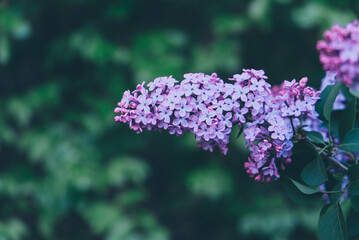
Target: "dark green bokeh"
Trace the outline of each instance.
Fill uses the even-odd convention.
[[[317,239],[316,228],[319,206],[297,207],[287,198],[279,183],[261,184],[255,182],[246,175],[243,166],[248,154],[241,139],[232,139],[228,156],[206,152],[197,148],[192,135],[179,137],[150,132],[139,135],[129,130],[128,126],[113,123],[114,108],[126,89],[132,89],[142,81],[148,82],[159,76],[172,75],[179,80],[185,72],[217,72],[224,80],[245,68],[265,69],[271,84],[278,84],[284,80],[308,76],[310,86],[319,87],[323,74],[315,46],[323,31],[334,23],[344,24],[355,19],[356,1],[262,0],[247,1],[153,0],[64,0],[60,1],[50,0],[3,0],[0,5],[0,194],[0,240],[49,239],[163,240],[273,239]]]

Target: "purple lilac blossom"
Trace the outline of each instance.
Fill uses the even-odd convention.
[[[138,85],[134,91],[126,91],[116,110],[115,121],[129,124],[130,128],[140,134],[144,129],[162,131],[167,130],[171,134],[182,135],[185,131],[194,133],[199,146],[205,150],[213,151],[216,146],[225,155],[228,150],[229,135],[233,126],[245,127],[244,132],[246,144],[250,151],[250,156],[245,165],[248,174],[256,180],[262,182],[275,180],[279,178],[278,168],[285,170],[285,164],[291,162],[291,155],[293,131],[292,127],[297,128],[304,120],[316,118],[314,106],[319,94],[311,88],[306,86],[307,78],[303,78],[299,82],[293,81],[286,81],[279,87],[272,87],[266,81],[266,77],[263,70],[246,69],[240,74],[236,74],[230,79],[231,83],[226,83],[215,74],[207,75],[200,73],[190,73],[184,75],[184,79],[180,83],[172,77],[160,77],[149,83],[146,88],[143,83]]]
[[[242,74],[236,74],[230,79],[233,83],[226,83],[214,73],[211,75],[206,75],[202,73],[190,73],[184,75],[184,80],[179,82],[172,77],[160,77],[149,83],[146,88],[143,83],[138,85],[134,91],[126,91],[114,111],[120,115],[115,116],[115,121],[129,124],[130,128],[138,133],[142,133],[143,129],[163,131],[168,130],[170,134],[182,135],[185,131],[194,133],[199,146],[206,150],[213,151],[214,147],[218,147],[223,154],[226,154],[228,150],[227,145],[229,141],[229,135],[234,125],[241,126],[246,123],[246,118],[257,119],[264,113],[264,104],[266,100],[270,95],[270,85],[264,80],[267,79],[263,70],[245,69]]]
[[[331,29],[324,32],[324,39],[317,42],[317,49],[320,54],[320,60],[323,65],[325,71],[335,75],[337,80],[342,82],[353,89],[359,92],[359,20],[349,23],[343,28],[338,25],[334,25]]]

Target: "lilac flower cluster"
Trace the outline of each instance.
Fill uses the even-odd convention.
[[[285,168],[285,164],[291,162],[291,150],[293,146],[291,140],[295,131],[301,124],[310,119],[316,119],[317,114],[313,108],[318,98],[319,92],[314,91],[312,87],[306,87],[307,78],[302,78],[299,82],[294,81],[286,81],[279,87],[273,87],[271,96],[265,106],[265,114],[252,123],[248,123],[248,127],[244,130],[247,147],[250,149],[250,156],[245,165],[248,174],[257,181],[268,182],[279,178],[278,169],[278,165],[283,171]]]
[[[265,80],[264,71],[261,70],[257,71],[252,69],[246,70],[241,74],[234,75],[231,79],[234,83],[226,83],[214,73],[210,76],[202,73],[190,73],[184,75],[184,80],[179,83],[172,76],[168,77],[160,77],[149,83],[146,88],[143,83],[137,86],[135,90],[131,92],[129,90],[125,92],[122,99],[115,110],[119,115],[115,117],[115,121],[128,123],[131,129],[139,133],[144,129],[151,130],[166,130],[171,134],[181,135],[186,131],[194,133],[199,146],[206,150],[212,151],[216,145],[224,155],[228,150],[227,145],[229,141],[229,134],[234,124],[241,126],[246,123],[248,117],[255,119],[259,118],[264,112],[264,104],[268,96],[270,96],[270,86]]]
[[[337,80],[342,82],[347,85],[359,92],[359,21],[356,20],[352,22],[347,24],[345,28],[340,27],[339,25],[335,25],[329,30],[325,31],[324,36],[325,40],[320,40],[317,44],[317,48],[320,53],[320,61],[322,62],[324,69],[332,74],[335,74]]]
[[[235,75],[229,79],[233,83],[226,83],[215,74],[209,76],[202,73],[186,74],[180,83],[172,77],[160,77],[149,83],[146,88],[143,83],[138,85],[134,91],[126,91],[115,109],[116,115],[115,121],[128,123],[131,129],[139,133],[144,129],[161,131],[166,130],[171,134],[181,135],[186,131],[194,133],[199,146],[206,150],[213,151],[214,147],[218,147],[224,155],[228,150],[229,134],[235,124],[244,129],[246,145],[250,150],[250,156],[245,165],[248,174],[256,180],[261,182],[279,179],[278,166],[283,170],[286,164],[291,162],[292,137],[296,128],[304,122],[317,116],[314,110],[314,105],[318,98],[318,93],[311,88],[306,86],[307,78],[303,78],[298,82],[294,81],[286,81],[279,87],[272,87],[266,81],[266,77],[263,70],[244,69],[243,73]]]
[[[335,25],[329,30],[324,33],[325,40],[318,41],[317,48],[320,53],[320,60],[323,64],[326,71],[326,76],[322,79],[321,91],[328,85],[334,85],[336,81],[340,81],[347,85],[358,92],[359,92],[359,21],[356,20],[347,24],[345,28]],[[318,131],[322,134],[325,141],[329,141],[328,127],[322,123],[319,119],[314,119],[309,125],[310,130]],[[342,110],[346,108],[347,101],[342,91],[340,91],[333,105],[333,110]],[[353,161],[348,155],[338,154],[332,156],[340,162],[348,162]],[[339,145],[340,143],[338,136],[332,135],[333,142]],[[356,153],[357,157],[359,157],[359,153]]]

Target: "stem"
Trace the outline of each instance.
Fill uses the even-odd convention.
[[[331,125],[329,121],[328,126],[328,130],[329,144],[332,145],[333,145],[333,140],[331,134],[331,130],[330,125]]]
[[[324,151],[319,154],[322,155],[326,158],[331,161],[335,164],[337,165],[345,171],[348,171],[348,168],[340,162],[331,156],[326,152],[324,152]],[[306,142],[307,142],[313,147],[316,149],[318,148],[314,145],[314,144],[307,140]]]
[[[328,159],[332,161],[332,162],[336,164],[340,167],[345,171],[348,171],[348,167],[347,167],[334,158],[332,157],[327,157]]]
[[[319,151],[319,155],[323,153],[329,146],[330,148],[330,145],[327,145]]]
[[[323,152],[322,155],[326,156],[324,157],[328,159],[337,165],[345,171],[348,171],[348,168],[340,162],[331,156],[330,156],[325,152]]]
[[[340,193],[344,192],[341,190],[337,190],[339,191],[320,191],[320,193],[329,194],[336,193]]]

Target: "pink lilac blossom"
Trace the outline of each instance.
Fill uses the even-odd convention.
[[[233,125],[241,126],[246,123],[246,118],[257,119],[264,113],[264,103],[267,97],[270,96],[270,86],[265,80],[267,78],[262,70],[245,69],[242,74],[236,74],[230,79],[233,83],[226,83],[214,73],[211,75],[206,75],[202,73],[190,73],[184,75],[184,80],[179,82],[172,77],[160,77],[149,83],[146,88],[143,83],[138,85],[134,91],[126,91],[114,111],[120,115],[115,116],[115,121],[129,124],[130,128],[138,133],[142,132],[144,129],[161,131],[166,130],[171,134],[182,135],[185,131],[194,133],[199,146],[206,150],[213,151],[214,147],[218,147],[223,154],[226,154],[228,150],[227,145],[229,141],[229,136]]]
[[[265,114],[255,121],[247,124],[248,126],[244,131],[246,144],[250,151],[250,156],[248,160],[244,165],[248,174],[257,181],[268,182],[279,178],[278,167],[284,171],[285,165],[291,162],[291,150],[293,146],[291,140],[295,131],[302,123],[308,119],[317,119],[317,114],[313,108],[318,98],[319,93],[312,88],[306,86],[307,78],[302,78],[299,82],[294,81],[286,81],[279,87],[276,86],[272,87],[270,96],[265,103]]]
[[[324,39],[317,42],[317,49],[320,54],[320,60],[323,65],[325,71],[335,75],[337,80],[342,82],[348,86],[359,92],[359,21],[356,20],[350,23],[349,23],[343,28],[338,25],[334,25],[331,29],[324,32]]]

